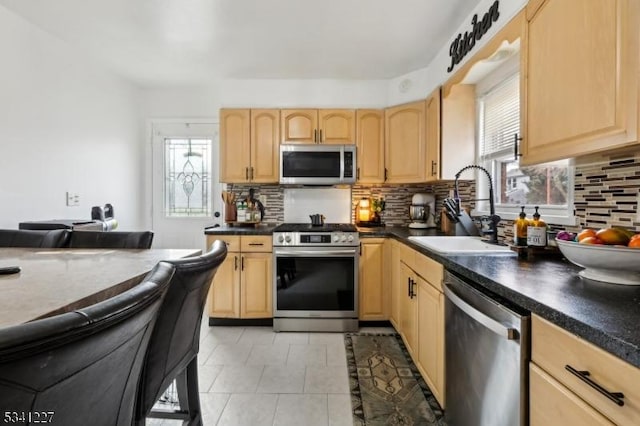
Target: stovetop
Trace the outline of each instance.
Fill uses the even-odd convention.
[[[326,223],[323,225],[312,225],[308,223],[284,223],[274,228],[273,232],[357,232],[356,225],[344,223]]]

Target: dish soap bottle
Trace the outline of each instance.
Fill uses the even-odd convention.
[[[540,219],[540,215],[538,211],[539,206],[535,206],[535,212],[533,215],[533,220],[527,228],[527,246],[545,247],[547,243],[547,226],[545,222]]]
[[[519,214],[519,218],[514,223],[513,236],[514,234],[514,244],[517,246],[527,246],[527,229],[530,224],[530,220],[526,219],[526,214],[524,211],[525,207],[521,205],[521,211]]]

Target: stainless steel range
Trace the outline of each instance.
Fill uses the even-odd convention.
[[[273,239],[274,273],[273,280],[274,319],[273,324],[275,331],[334,331],[341,332],[358,330],[358,272],[359,238],[355,226],[350,224],[325,224],[321,226],[313,226],[309,224],[284,224],[274,228]]]

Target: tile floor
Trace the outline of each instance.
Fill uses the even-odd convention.
[[[287,425],[326,426],[352,426],[352,417],[343,333],[298,333],[288,332],[274,333],[271,327],[210,327],[203,322],[199,358],[199,378],[200,396],[204,426],[283,426]],[[159,426],[169,426],[181,424],[177,421],[149,419],[146,425]],[[390,332],[391,328],[366,328],[361,331]]]

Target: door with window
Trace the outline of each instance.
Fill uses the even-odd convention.
[[[219,148],[217,123],[157,122],[151,124],[152,140],[152,223],[154,234],[153,248],[204,248],[204,228],[221,223],[221,186],[219,182],[218,162]]]

